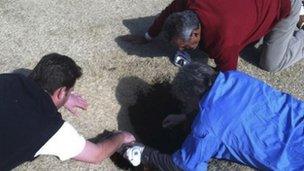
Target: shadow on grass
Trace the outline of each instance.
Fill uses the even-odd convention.
[[[118,124],[120,130],[126,130],[135,133],[139,141],[148,146],[155,148],[164,153],[171,154],[177,150],[182,144],[186,135],[183,124],[170,129],[166,129],[162,128],[162,120],[169,114],[176,114],[181,113],[182,107],[182,103],[171,94],[171,85],[168,81],[158,82],[151,85],[136,77],[126,77],[121,79],[117,88],[116,96],[121,105],[121,109],[118,115]],[[135,169],[138,170],[148,170],[142,166],[141,166]],[[120,168],[126,169],[129,167],[121,167]]]
[[[140,57],[155,57],[170,56],[175,53],[173,52],[175,51],[173,47],[160,36],[154,39],[150,42],[145,44],[139,45],[134,44],[124,41],[122,37],[125,35],[123,35],[118,37],[115,40],[119,47],[123,49],[128,55],[136,55]],[[150,17],[145,17],[130,19],[123,20],[123,25],[128,28],[131,35],[144,35],[144,33],[148,30],[149,26],[154,22],[155,16],[148,16]]]

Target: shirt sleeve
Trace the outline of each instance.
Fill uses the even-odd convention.
[[[148,31],[148,35],[152,38],[153,38],[159,35],[165,22],[168,17],[169,16],[173,13],[183,11],[186,9],[186,4],[187,0],[174,0],[171,4],[164,9],[154,21],[152,25],[150,27]]]
[[[217,139],[213,136],[212,136],[207,133],[206,134],[202,136],[198,136],[191,133],[186,139],[182,146],[182,148],[180,149],[172,155],[173,162],[180,168],[183,170],[188,171],[203,171],[207,170],[208,162],[215,153],[218,148],[218,144]]]
[[[225,48],[223,47],[220,51],[220,53],[216,54],[218,52],[212,53],[217,55],[214,55],[214,59],[217,67],[220,71],[224,72],[232,70],[236,70],[237,69],[239,53],[238,51],[238,47],[231,47]],[[216,51],[218,50],[213,50]]]
[[[35,155],[35,157],[41,155],[54,155],[58,157],[59,157],[59,159],[63,161],[74,157],[81,153],[85,146],[86,142],[86,141],[83,136],[79,135],[75,128],[67,122],[65,122],[59,130],[41,147]]]

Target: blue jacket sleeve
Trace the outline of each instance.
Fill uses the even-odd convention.
[[[205,134],[199,135],[191,133],[188,136],[184,142],[181,149],[174,153],[172,157],[174,163],[180,168],[187,171],[187,170],[196,171],[202,171],[207,170],[208,162],[212,156],[216,153],[217,150],[219,145],[218,140],[216,137],[206,132]]]

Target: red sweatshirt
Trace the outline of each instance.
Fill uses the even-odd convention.
[[[197,14],[202,26],[202,35],[201,40],[203,45],[202,50],[208,53],[210,57],[214,59],[218,68],[222,71],[235,70],[237,67],[238,56],[240,52],[244,47],[253,42],[258,40],[269,32],[279,20],[288,16],[291,8],[290,0],[175,0],[165,9],[161,13],[149,29],[148,32],[151,37],[155,37],[159,34],[166,19],[171,13],[187,10],[192,10]]]

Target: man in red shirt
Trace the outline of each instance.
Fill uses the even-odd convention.
[[[126,36],[127,40],[136,43],[141,43],[151,40],[158,35],[163,30],[165,37],[181,51],[188,49],[194,49],[198,47],[202,50],[208,53],[209,57],[214,59],[218,69],[222,71],[235,70],[237,67],[238,57],[241,50],[251,43],[255,42],[264,36],[264,40],[260,62],[260,66],[264,69],[270,71],[279,71],[291,65],[304,58],[304,32],[303,27],[301,30],[302,23],[298,23],[301,6],[301,0],[238,0],[228,1],[206,0],[175,0],[167,7],[166,7],[156,19],[144,37],[131,35]]]

